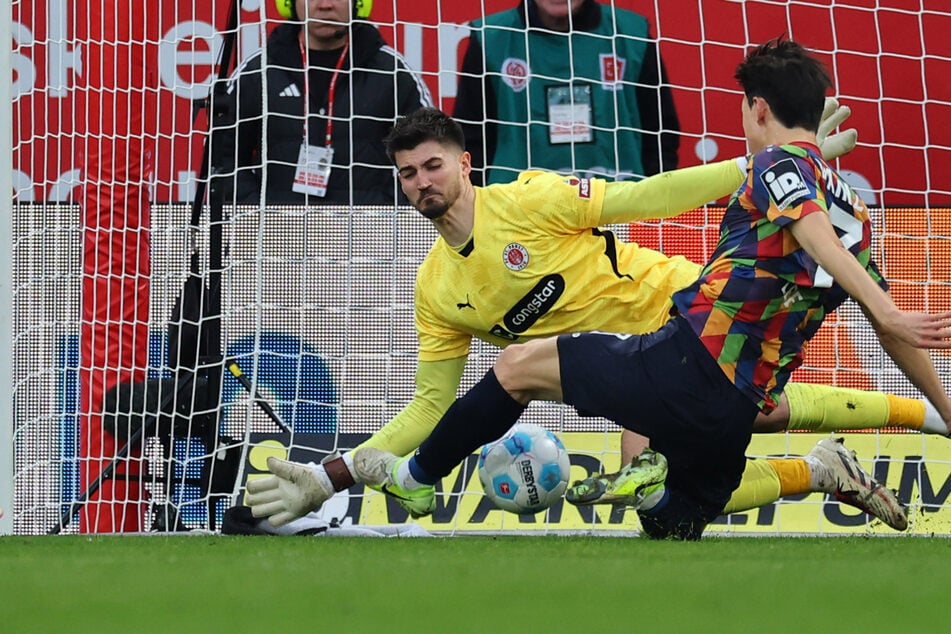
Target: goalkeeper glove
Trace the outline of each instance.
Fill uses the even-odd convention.
[[[851,114],[851,109],[847,106],[840,106],[837,100],[833,97],[826,97],[824,106],[816,136],[816,142],[825,161],[831,161],[844,155],[856,148],[857,138],[857,131],[853,128],[837,133],[829,134],[845,121]],[[740,173],[745,178],[750,157],[744,156],[733,159]]]
[[[246,503],[251,509],[253,516],[259,518],[266,517],[274,527],[279,527],[320,508],[335,492],[323,465],[297,463],[283,460],[272,456],[267,461],[272,476],[251,480],[247,483]]]
[[[833,97],[827,97],[818,129],[816,139],[824,159],[830,161],[840,157],[854,149],[857,141],[857,132],[854,128],[830,135],[830,133],[840,125],[852,114],[849,106],[840,106],[837,100]]]

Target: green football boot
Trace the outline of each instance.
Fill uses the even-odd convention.
[[[663,494],[665,481],[667,474],[667,459],[661,454],[648,448],[618,472],[609,474],[601,473],[576,482],[567,491],[565,497],[571,504],[580,505],[607,504],[628,506],[636,509],[641,507],[646,500],[656,500]]]
[[[415,519],[432,514],[435,509],[435,487],[428,485],[407,489],[400,485],[397,475],[399,467],[403,462],[409,460],[410,456],[402,457],[371,447],[364,447],[355,452],[353,458],[354,470],[363,483],[379,488],[384,493],[397,499],[400,505]]]

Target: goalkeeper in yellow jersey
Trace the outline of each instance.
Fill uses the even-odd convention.
[[[387,141],[405,194],[422,215],[432,221],[440,235],[418,271],[415,292],[419,355],[415,394],[406,408],[363,444],[403,456],[413,451],[428,435],[455,398],[473,336],[500,346],[536,338],[588,330],[637,333],[653,331],[668,320],[672,294],[697,279],[699,264],[620,241],[603,225],[669,217],[730,194],[744,181],[744,158],[672,171],[637,182],[608,182],[543,172],[523,172],[516,182],[475,188],[469,180],[470,163],[457,122],[431,107],[401,119]],[[782,460],[751,460],[725,512],[736,512],[769,503],[785,495],[821,490],[879,517],[894,529],[905,529],[907,516],[895,496],[864,472],[840,441],[824,440],[805,458]],[[897,425],[947,434],[947,425],[926,401],[819,385],[791,385],[777,409],[756,419],[761,430],[804,429],[820,431]],[[247,501],[254,515],[279,526],[318,508],[335,492],[352,486],[355,480],[350,453],[315,466],[268,459],[272,476],[249,481]],[[824,152],[834,158],[854,146],[854,131],[826,138]],[[823,131],[831,130],[848,114],[831,101]],[[622,443],[628,460],[634,443],[629,436]]]

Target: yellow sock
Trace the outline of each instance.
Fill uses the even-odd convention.
[[[771,465],[772,460],[762,460],[747,458],[746,465],[740,484],[733,493],[724,510],[725,514],[749,510],[773,502],[781,496],[781,481],[778,473]]]
[[[902,427],[917,430],[921,430],[925,420],[926,407],[924,402],[919,399],[915,399],[886,394],[889,406],[889,413],[888,420],[890,425]]]
[[[918,401],[875,392],[816,384],[791,383],[786,386],[785,394],[789,404],[789,430],[830,431],[878,428],[899,425],[919,430],[924,418],[924,406]],[[890,416],[891,409],[896,403],[901,410],[900,415]],[[913,403],[921,406],[916,420]],[[917,421],[917,427],[912,426]]]
[[[777,458],[765,460],[775,471],[780,484],[780,490],[779,497],[812,492],[812,476],[807,462],[801,458],[795,458],[781,459]]]

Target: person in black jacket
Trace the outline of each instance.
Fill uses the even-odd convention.
[[[290,20],[276,28],[268,38],[266,47],[240,64],[222,91],[217,91],[212,141],[213,172],[224,177],[226,203],[260,204],[262,187],[265,203],[391,205],[400,201],[396,181],[382,141],[398,117],[433,104],[429,91],[418,74],[411,70],[396,50],[387,45],[379,31],[367,22],[350,20],[352,16],[367,17],[371,0],[276,0],[279,12]],[[303,72],[305,57],[308,73]]]
[[[638,14],[589,0],[522,0],[517,7],[476,20],[463,59],[453,115],[464,127],[467,148],[472,156],[473,182],[478,185],[511,180],[523,169],[538,168],[618,180],[647,176],[677,168],[680,126],[666,72],[655,41],[649,36],[647,20]]]

